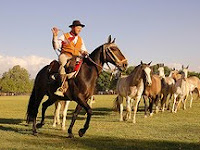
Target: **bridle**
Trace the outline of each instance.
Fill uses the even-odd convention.
[[[119,60],[119,59],[114,53],[111,49],[110,47],[112,46],[103,45],[103,58],[105,63],[109,66],[107,61],[106,63],[106,56],[108,55],[113,62],[114,62],[116,66],[120,67],[123,62],[127,61],[128,60],[124,58],[123,60]]]
[[[113,72],[116,71],[116,67],[113,69],[111,69],[111,68],[106,60],[107,54],[113,62],[114,62],[117,67],[118,67],[122,66],[119,64],[121,64],[125,61],[127,61],[127,59],[119,60],[119,59],[113,52],[110,47],[111,46],[106,46],[104,43],[103,48],[103,61],[105,62],[109,69],[105,68],[104,68],[100,65],[93,61],[93,59],[89,57],[89,55],[86,56],[90,61],[98,67],[99,67],[103,70],[99,71],[97,68],[98,72],[99,75],[101,71],[105,70],[109,72],[111,72],[111,74],[115,73]]]

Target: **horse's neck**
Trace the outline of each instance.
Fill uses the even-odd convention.
[[[96,64],[93,65],[99,64],[97,65],[103,66],[104,62],[103,55],[103,46],[101,46],[99,47],[92,52],[89,56]]]
[[[130,86],[138,85],[141,81],[142,77],[142,71],[138,69],[141,69],[137,67],[138,68],[135,68],[133,72],[127,77],[129,82]]]

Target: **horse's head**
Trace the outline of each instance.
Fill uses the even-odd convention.
[[[146,64],[141,61],[141,64],[140,65],[142,69],[142,73],[144,77],[145,81],[149,87],[150,85],[151,87],[152,82],[151,75],[152,77],[151,73],[152,75],[152,71],[150,67],[151,62],[147,64]]]
[[[108,42],[103,45],[103,54],[104,60],[105,62],[109,62],[118,67],[118,69],[122,71],[126,69],[128,65],[127,60],[121,52],[117,45],[115,43],[115,38],[112,42],[111,38],[111,34],[108,39]]]
[[[182,73],[184,78],[187,78],[188,74],[188,71],[189,65],[186,67],[185,68],[183,64],[182,66]]]
[[[164,64],[157,64],[159,73],[160,78],[161,77],[165,77],[164,70]]]

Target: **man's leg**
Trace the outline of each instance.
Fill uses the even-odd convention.
[[[54,94],[56,94],[56,95],[64,97],[63,90],[63,82],[65,81],[66,75],[65,68],[64,68],[67,62],[71,57],[63,53],[64,54],[59,55],[59,64],[60,62],[59,72],[61,80],[61,85],[60,86]]]

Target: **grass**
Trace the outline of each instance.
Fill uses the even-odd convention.
[[[31,135],[31,125],[27,126],[26,127],[25,118],[26,109],[29,97],[28,96],[0,97],[0,149],[41,149],[59,150],[62,149],[98,149],[96,150],[105,149],[147,149],[155,150],[160,149],[166,150],[170,149],[200,149],[200,121],[199,117],[200,113],[200,99],[193,101],[193,108],[189,108],[185,110],[180,109],[175,115],[169,112],[160,113],[156,114],[152,117],[144,118],[144,112],[139,111],[136,119],[137,123],[133,125],[132,121],[123,122],[119,122],[119,113],[112,111],[114,96],[106,95],[104,96],[96,96],[96,103],[93,104],[93,114],[90,127],[84,137],[80,138],[78,135],[78,131],[83,125],[85,121],[85,117],[84,113],[81,113],[74,126],[73,130],[75,137],[74,139],[67,139],[67,131],[61,131],[61,127],[54,128],[52,127],[53,119],[54,106],[49,107],[46,114],[46,123],[44,127],[38,130],[39,134],[38,137]],[[70,105],[70,109],[66,124],[68,126],[69,126],[72,113],[76,105],[73,101]],[[41,119],[41,108],[39,108],[38,121]]]

